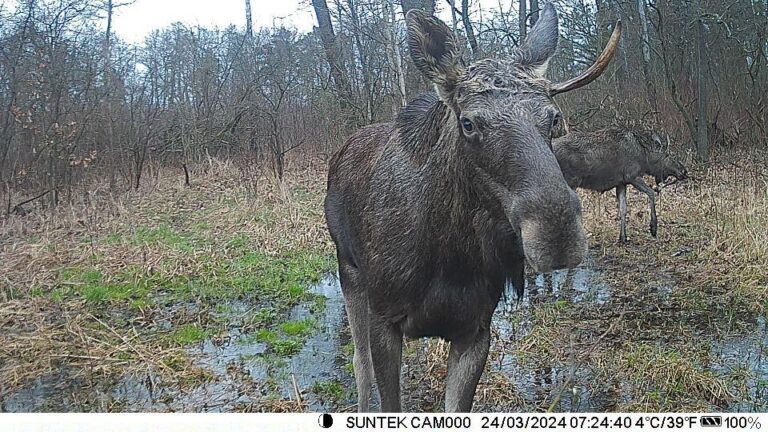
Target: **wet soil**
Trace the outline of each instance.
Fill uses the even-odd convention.
[[[277,410],[341,411],[355,409],[354,379],[351,374],[350,338],[337,276],[330,274],[309,289],[312,293],[326,298],[324,310],[314,311],[305,303],[290,310],[289,319],[313,318],[318,325],[299,353],[281,359],[269,353],[266,345],[246,337],[237,319],[228,327],[226,333],[189,347],[188,351],[201,371],[199,381],[188,383],[163,383],[151,374],[122,376],[115,382],[95,382],[86,378],[71,380],[65,369],[50,374],[3,398],[0,407],[3,412],[49,411],[165,411],[210,412]],[[536,327],[536,311],[546,307],[607,307],[617,294],[591,262],[576,270],[529,278],[526,297],[519,303],[512,293],[500,303],[493,320],[494,343],[482,386],[493,387],[489,380],[504,378],[498,393],[506,397],[477,397],[476,411],[613,411],[634,397],[623,382],[603,376],[589,361],[575,357],[554,367],[550,364],[539,365],[516,354],[515,348],[531,335]],[[758,316],[751,327],[719,337],[710,342],[709,363],[702,367],[717,376],[743,375],[744,397],[721,408],[731,411],[765,411],[768,407],[768,333],[765,316]],[[429,341],[408,342],[404,363],[404,408],[411,411],[438,410],[442,408],[442,396],[426,382],[426,376],[434,373],[421,356],[427,354]],[[233,315],[244,314],[256,306],[236,302],[228,308]],[[676,287],[662,284],[655,295],[663,297],[673,292]],[[322,391],[323,387],[340,391]]]

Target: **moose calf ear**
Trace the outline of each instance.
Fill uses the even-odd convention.
[[[548,3],[544,8],[539,18],[525,40],[519,48],[516,54],[516,61],[519,65],[531,70],[538,77],[543,77],[546,73],[549,59],[554,55],[557,47],[559,35],[558,30],[558,18],[557,13],[552,3]]]
[[[463,70],[459,64],[460,58],[458,42],[452,32],[443,22],[421,10],[411,9],[406,16],[408,44],[412,59],[417,67],[427,79],[437,86],[438,93],[443,100],[449,99]]]

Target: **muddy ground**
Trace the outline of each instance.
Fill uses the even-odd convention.
[[[333,259],[333,249],[324,227],[321,208],[325,174],[319,169],[295,169],[283,185],[246,173],[225,162],[212,161],[193,170],[194,185],[186,189],[174,171],[160,171],[139,191],[116,195],[96,183],[70,206],[3,218],[0,239],[0,408],[1,412],[41,411],[293,411],[354,410],[355,394],[351,363],[352,349]],[[590,241],[590,258],[573,272],[530,276],[525,298],[519,304],[512,293],[497,309],[491,355],[476,396],[475,411],[768,411],[768,331],[765,324],[768,301],[768,191],[764,166],[741,162],[697,169],[693,181],[668,187],[659,195],[659,238],[653,239],[647,231],[646,199],[634,192],[630,196],[629,245],[617,244],[618,226],[613,195],[581,193]],[[405,344],[403,403],[411,411],[438,411],[442,409],[447,344],[437,340],[416,340]]]

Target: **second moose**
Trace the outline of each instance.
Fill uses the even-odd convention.
[[[683,165],[666,154],[662,149],[657,135],[642,131],[619,128],[609,128],[592,132],[572,132],[553,141],[553,149],[567,183],[574,189],[581,188],[602,192],[615,188],[619,207],[620,229],[619,242],[626,242],[626,217],[627,211],[626,186],[631,185],[649,197],[650,217],[650,234],[656,238],[657,233],[657,220],[654,191],[644,182],[643,175],[652,175],[658,185],[671,176],[679,180],[687,179],[687,170]]]

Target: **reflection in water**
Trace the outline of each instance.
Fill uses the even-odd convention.
[[[39,379],[23,389],[4,398],[0,407],[2,411],[197,411],[230,411],[256,403],[265,396],[276,395],[287,400],[295,400],[294,378],[309,411],[322,411],[338,409],[354,404],[354,380],[350,374],[343,346],[349,343],[344,306],[337,276],[328,275],[308,290],[326,299],[324,310],[312,312],[307,305],[296,306],[290,313],[290,319],[313,318],[319,325],[319,331],[310,337],[301,352],[287,359],[276,359],[266,353],[266,346],[242,334],[241,323],[232,321],[225,337],[208,340],[189,351],[195,357],[197,365],[213,374],[212,378],[192,387],[161,385],[153,375],[124,376],[116,383],[104,383],[93,386],[78,380],[69,380],[65,371]],[[533,364],[511,354],[514,348],[534,330],[533,312],[540,304],[560,301],[604,303],[611,299],[611,289],[588,267],[531,277],[528,281],[527,296],[519,303],[511,291],[499,305],[493,319],[494,335],[490,368],[507,376],[529,408],[560,411],[610,411],[629,397],[619,391],[626,386],[615,380],[595,387],[597,380],[588,364],[569,362],[563,367]],[[710,369],[719,374],[746,371],[750,376],[747,382],[752,392],[752,401],[729,407],[738,411],[765,411],[768,407],[768,335],[765,318],[761,316],[756,323],[757,332],[735,336],[713,343]],[[321,399],[310,390],[316,383],[340,381],[345,394],[335,405]],[[253,306],[246,303],[230,304],[235,316],[244,316]],[[477,409],[492,410],[494,406],[484,406]]]
[[[534,299],[537,295],[552,296],[559,300],[569,300],[575,302],[593,302],[599,304],[605,304],[610,298],[610,289],[604,282],[600,281],[598,272],[587,268],[580,267],[572,270],[558,270],[550,273],[527,276],[526,289]]]

